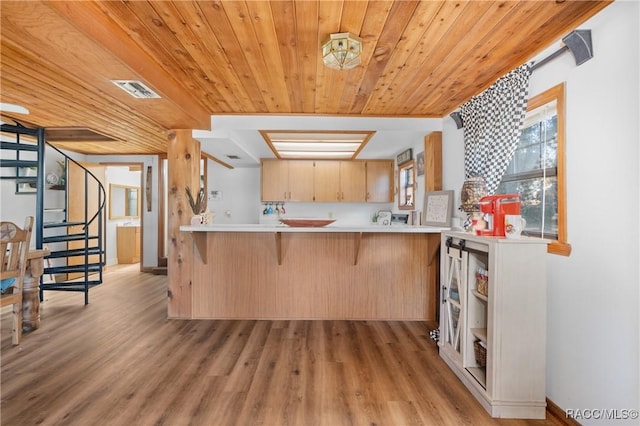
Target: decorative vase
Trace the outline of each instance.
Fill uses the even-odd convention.
[[[461,205],[460,209],[468,213],[476,211],[479,211],[479,201],[483,196],[487,195],[487,187],[484,177],[479,176],[467,178],[463,184],[461,191]]]
[[[192,216],[191,221],[190,220],[191,225],[199,225],[203,223],[203,216],[200,214],[196,214]]]

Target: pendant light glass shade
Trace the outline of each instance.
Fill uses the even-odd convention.
[[[323,43],[322,47],[323,61],[327,67],[338,70],[354,68],[360,64],[361,60],[361,51],[362,41],[360,38],[349,33],[336,33],[330,35],[329,39]]]

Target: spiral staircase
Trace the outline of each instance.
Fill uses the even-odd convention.
[[[44,300],[44,291],[61,291],[84,292],[84,304],[89,304],[89,289],[102,283],[106,258],[105,233],[106,192],[103,184],[91,171],[46,141],[46,129],[25,127],[19,123],[11,124],[1,124],[0,159],[1,179],[15,182],[16,197],[35,196],[36,213],[35,234],[35,249],[49,248],[49,253],[45,258],[45,268],[40,287],[40,299]],[[58,165],[65,173],[57,174],[46,170],[45,152],[59,159]],[[84,205],[76,206],[76,200],[69,200],[70,185],[74,185],[74,191],[79,192]],[[73,182],[69,182],[67,171],[73,168],[74,172]]]

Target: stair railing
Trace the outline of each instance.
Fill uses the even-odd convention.
[[[106,263],[106,245],[104,236],[106,223],[104,217],[104,212],[106,208],[106,189],[99,179],[89,170],[80,163],[69,156],[48,142],[45,142],[48,146],[63,156],[67,171],[69,162],[73,163],[83,170],[84,182],[84,217],[82,230],[84,234],[84,261],[82,271],[84,278],[84,284],[85,304],[88,304],[88,293],[90,285],[89,276],[91,271],[89,267],[90,261],[90,242],[89,227],[96,220],[98,232],[97,239],[97,245],[100,249],[98,253],[99,257],[99,264],[103,266],[97,269],[98,277],[97,282],[102,282],[103,276],[103,267]],[[98,185],[98,207],[95,213],[89,219],[89,198],[90,178]],[[67,192],[65,190],[65,205],[68,206]],[[68,220],[68,211],[65,211],[65,220]],[[41,285],[41,293],[47,288]],[[65,184],[68,191],[68,178]],[[42,210],[42,216],[45,211]]]

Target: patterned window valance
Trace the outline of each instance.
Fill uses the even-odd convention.
[[[531,72],[529,64],[524,64],[500,79],[490,87],[461,106],[460,111],[464,126],[465,160],[465,177],[483,177],[486,182],[488,195],[494,194],[512,158],[518,143],[522,124],[525,117],[527,107],[529,79]]]

